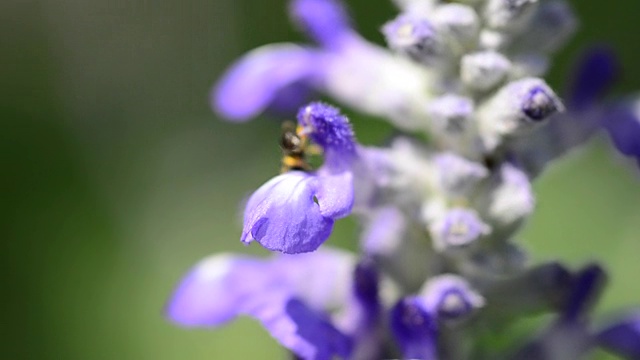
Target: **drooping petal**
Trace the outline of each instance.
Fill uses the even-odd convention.
[[[319,70],[317,51],[290,44],[273,44],[258,48],[245,55],[228,70],[220,81],[212,94],[212,101],[215,108],[222,116],[232,121],[246,121],[260,114],[272,105],[289,106],[294,110],[304,102],[304,96],[300,97],[300,89],[307,87]],[[299,91],[290,91],[293,87]]]
[[[323,46],[330,48],[337,48],[341,45],[341,40],[352,32],[349,18],[343,4],[340,0],[295,0],[291,2],[290,10],[291,16],[296,23],[316,41]]]
[[[360,305],[367,310],[369,317],[375,316],[373,313],[378,311],[380,305],[379,292],[379,287],[380,275],[374,261],[368,257],[359,262],[355,268],[354,275],[354,294]]]
[[[265,274],[266,265],[264,261],[223,254],[205,259],[195,266],[182,281],[174,293],[165,310],[169,319],[183,326],[194,327],[207,326],[218,326],[232,319],[243,311],[246,297],[257,289],[261,289],[265,283]]]
[[[354,338],[354,347],[351,359],[381,359],[384,342],[383,338],[384,334],[382,326],[382,308],[380,298],[380,276],[377,263],[371,258],[365,257],[358,262],[352,272],[353,282],[350,300],[345,308],[336,319],[337,327]]]
[[[292,171],[275,177],[265,184],[253,194],[248,203],[245,212],[244,228],[241,240],[246,243],[255,240],[267,249],[287,253],[300,253],[313,251],[319,247],[329,236],[333,227],[334,220],[322,215],[319,207],[314,200],[317,187],[317,177],[298,171]]]
[[[625,357],[629,359],[640,359],[640,312],[636,312],[618,322],[608,326],[597,334],[597,341],[600,346],[617,354]]]
[[[296,297],[287,293],[265,292],[257,295],[248,307],[246,313],[261,322],[264,327],[277,341],[303,359],[318,360],[331,360],[333,355],[348,356],[351,346],[350,339],[335,328],[323,313],[310,308]]]
[[[246,315],[259,320],[275,339],[304,359],[331,359],[333,355],[348,356],[351,346],[351,339],[341,333],[331,324],[322,312],[327,309],[336,309],[345,306],[353,288],[351,276],[355,263],[351,255],[343,251],[324,249],[310,254],[290,255],[280,254],[268,260],[248,258],[221,254],[205,259],[192,269],[178,287],[166,310],[168,318],[181,325],[191,327],[213,327],[221,325],[239,315]]]

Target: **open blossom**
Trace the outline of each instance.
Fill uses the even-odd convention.
[[[353,167],[357,157],[355,140],[348,120],[333,107],[318,102],[302,108],[298,115],[298,123],[305,135],[309,137],[324,150],[325,161],[322,167],[314,172],[295,170],[286,172],[272,179],[263,185],[249,198],[244,215],[244,227],[241,239],[244,243],[256,241],[268,249],[289,253],[300,253],[316,250],[329,236],[335,220],[348,215],[353,207],[354,199]]]
[[[640,318],[636,309],[603,326],[594,326],[591,313],[607,282],[605,270],[595,263],[572,269],[560,262],[532,264],[515,236],[534,211],[536,200],[531,182],[551,163],[603,130],[619,152],[640,162],[640,101],[630,96],[622,101],[604,102],[603,97],[616,77],[617,65],[609,49],[592,49],[579,61],[563,95],[553,90],[543,79],[553,54],[569,40],[578,22],[565,0],[396,0],[400,13],[380,28],[389,50],[368,42],[354,31],[345,6],[338,0],[290,0],[289,13],[295,24],[313,39],[316,45],[273,44],[251,51],[230,68],[213,90],[212,103],[217,113],[232,121],[247,121],[263,113],[297,115],[296,130],[283,134],[283,170],[256,190],[245,205],[241,243],[255,242],[276,253],[268,259],[225,254],[215,255],[194,266],[178,286],[165,309],[169,320],[186,327],[218,327],[239,316],[255,317],[280,344],[302,359],[514,359],[571,360],[583,358],[600,348],[629,359],[640,359]],[[350,123],[337,107],[313,100],[321,93],[345,106],[384,119],[404,132],[380,147],[359,145]],[[483,334],[502,331],[520,318],[549,313],[551,322],[528,338],[498,349],[483,344]],[[327,246],[335,221],[351,215],[361,226],[358,255]],[[321,156],[322,166],[312,167],[308,156]]]

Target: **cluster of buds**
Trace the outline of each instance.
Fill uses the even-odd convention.
[[[242,122],[266,113],[297,114],[297,126],[287,126],[282,139],[283,171],[256,190],[246,203],[241,241],[246,244],[256,242],[277,255],[264,259],[225,254],[213,256],[196,265],[178,287],[166,309],[169,319],[184,326],[217,327],[241,314],[258,319],[271,335],[298,358],[323,360],[337,357],[356,360],[391,359],[580,359],[599,347],[632,359],[640,359],[640,316],[629,316],[598,329],[590,324],[590,312],[607,278],[602,268],[594,263],[574,270],[558,262],[532,264],[515,237],[536,206],[531,183],[549,164],[603,129],[622,153],[640,161],[640,106],[628,101],[609,103],[600,101],[614,79],[617,67],[609,51],[597,48],[585,54],[561,97],[543,79],[551,55],[569,40],[578,23],[565,0],[396,0],[400,14],[381,28],[389,50],[366,41],[354,31],[344,6],[336,0],[292,0],[289,11],[293,21],[315,41],[316,47],[273,43],[250,52],[230,68],[213,92],[214,109],[231,121]],[[319,94],[327,95],[343,105],[390,122],[403,132],[381,148],[358,143],[349,120],[335,107],[312,99]],[[483,334],[503,331],[516,321],[537,314],[553,314],[553,320],[527,342],[496,349],[482,342]],[[353,215],[361,225],[358,255],[326,246],[336,220]],[[314,169],[306,159],[312,155],[322,157],[322,165]]]

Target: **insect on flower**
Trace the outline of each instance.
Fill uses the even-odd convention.
[[[280,142],[280,146],[283,151],[281,173],[285,173],[293,170],[310,171],[311,167],[306,159],[307,151],[309,148],[308,139],[301,126],[297,126],[293,121],[285,121],[282,125],[282,132]]]

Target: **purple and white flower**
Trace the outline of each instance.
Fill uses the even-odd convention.
[[[297,358],[369,360],[387,358],[420,359],[506,359],[575,360],[600,348],[630,359],[640,358],[640,318],[636,309],[605,326],[593,326],[592,313],[606,282],[606,272],[596,263],[573,270],[559,261],[532,265],[523,245],[514,238],[537,204],[531,181],[554,161],[601,131],[607,131],[616,149],[640,163],[640,102],[636,99],[606,102],[602,99],[618,74],[616,60],[609,49],[591,49],[579,62],[564,94],[558,95],[543,79],[553,53],[568,41],[578,22],[565,0],[394,0],[401,13],[381,28],[390,50],[369,43],[354,31],[344,5],[338,0],[291,0],[289,11],[294,22],[318,45],[268,44],[245,55],[227,71],[213,92],[213,108],[230,121],[244,122],[265,112],[297,115],[297,136],[319,150],[324,162],[316,169],[293,167],[268,181],[252,194],[245,207],[241,242],[248,244],[254,241],[277,254],[267,259],[225,254],[215,255],[197,264],[180,283],[165,310],[169,320],[186,327],[218,327],[240,316],[252,317]],[[359,145],[348,119],[334,106],[311,101],[320,92],[347,106],[384,119],[405,132],[380,147]],[[537,314],[551,315],[552,322],[526,342],[498,350],[485,347],[481,334],[505,330],[518,319]],[[324,246],[337,220],[350,215],[361,225],[358,255]]]

